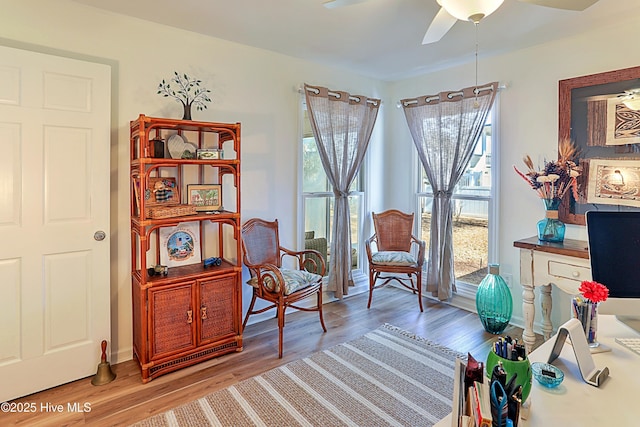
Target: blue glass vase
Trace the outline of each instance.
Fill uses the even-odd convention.
[[[478,286],[476,297],[476,309],[485,330],[490,333],[495,334],[501,334],[509,324],[512,314],[512,297],[508,286],[504,280],[499,274],[499,264],[490,264],[488,273]]]
[[[561,198],[553,198],[549,199],[542,199],[544,203],[546,212],[546,217],[537,223],[538,233],[538,240],[555,243],[562,243],[564,239],[566,226],[563,222],[558,219],[558,209],[561,202]]]

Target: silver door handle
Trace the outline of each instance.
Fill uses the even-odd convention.
[[[104,231],[100,230],[94,233],[94,239],[97,241],[101,241],[105,239],[106,237],[106,235]]]

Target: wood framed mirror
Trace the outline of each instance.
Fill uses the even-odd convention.
[[[601,205],[587,202],[586,192],[589,181],[589,160],[594,159],[640,159],[640,143],[613,145],[605,144],[607,129],[607,113],[594,113],[593,100],[603,101],[606,109],[607,99],[617,99],[627,91],[640,88],[640,66],[629,68],[572,78],[559,81],[559,141],[570,139],[575,143],[579,151],[578,156],[584,171],[578,179],[580,200],[576,201],[571,194],[565,197],[559,210],[559,219],[568,224],[586,225],[584,213],[588,210],[593,209],[621,210],[638,208],[611,204]],[[640,111],[636,112],[640,120]],[[636,130],[640,136],[640,129]],[[604,135],[600,137],[595,134]]]

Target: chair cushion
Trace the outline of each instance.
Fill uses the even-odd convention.
[[[372,254],[372,262],[376,264],[383,265],[417,265],[415,257],[411,254],[407,252],[399,251],[380,251]]]
[[[316,284],[322,279],[322,276],[302,270],[292,270],[284,268],[279,269],[285,281],[285,289],[284,291],[285,295],[289,295],[297,291]],[[265,285],[267,289],[273,292],[279,292],[280,290],[278,284],[274,284],[270,277],[266,277],[265,280]],[[257,278],[252,278],[246,283],[254,287],[258,287],[258,282]]]
[[[312,239],[313,239],[315,235],[315,231],[306,231],[305,234],[305,240]]]

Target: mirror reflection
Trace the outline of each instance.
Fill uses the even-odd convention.
[[[634,210],[640,208],[640,66],[626,69],[563,80],[559,81],[559,141],[570,139],[576,144],[583,172],[579,179],[580,198],[566,197],[560,210],[560,219],[566,223],[585,225],[584,213],[589,210]]]

